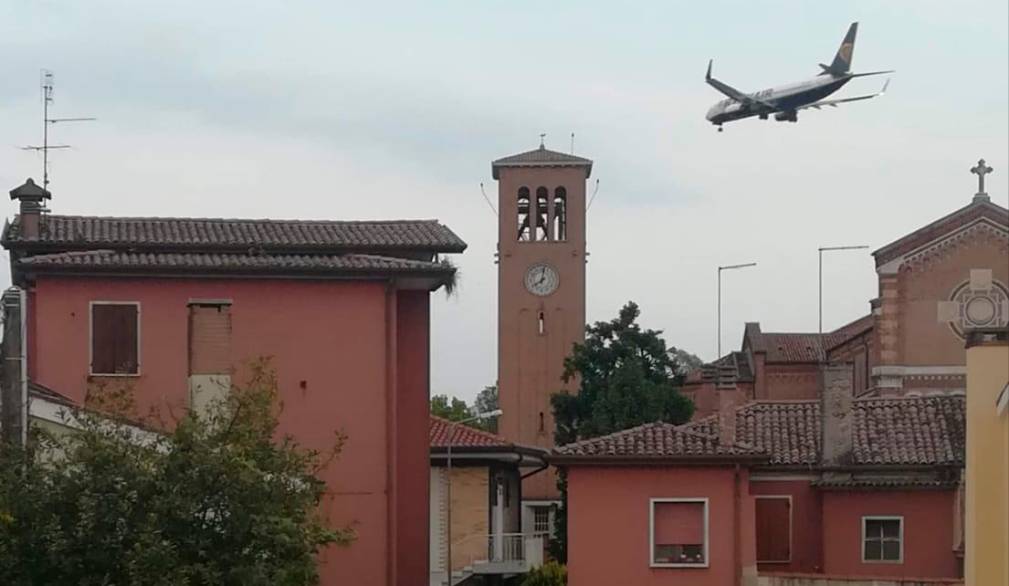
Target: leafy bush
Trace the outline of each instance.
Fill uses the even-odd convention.
[[[553,561],[550,561],[528,573],[520,586],[565,586],[567,583],[567,574],[565,566]]]
[[[355,537],[349,528],[329,528],[318,507],[326,489],[317,473],[339,450],[343,437],[338,437],[331,454],[323,454],[298,447],[291,438],[277,436],[277,378],[264,362],[254,363],[248,387],[232,389],[228,396],[202,413],[189,412],[168,431],[155,431],[134,425],[124,414],[110,412],[109,406],[129,403],[130,393],[120,393],[97,407],[93,400],[89,409],[75,409],[65,417],[67,428],[52,433],[36,427],[28,447],[0,445],[0,575],[5,586],[60,584],[83,586],[306,586],[318,583],[316,555],[328,545],[349,543]]]

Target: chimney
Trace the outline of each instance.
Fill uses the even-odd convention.
[[[10,191],[11,200],[16,199],[20,201],[20,238],[28,240],[39,239],[41,214],[45,210],[43,201],[51,198],[50,192],[36,185],[32,179],[28,178],[24,184]]]
[[[853,365],[849,363],[831,363],[822,366],[820,374],[821,381],[822,462],[824,466],[844,466],[851,463],[853,454],[853,394]]]
[[[719,443],[723,445],[734,445],[736,440],[736,412],[738,391],[735,380],[735,365],[720,364],[716,382],[716,391],[718,399],[718,423]]]

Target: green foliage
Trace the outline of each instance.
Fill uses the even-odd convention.
[[[566,382],[575,379],[579,380],[579,392],[574,395],[564,392],[554,394],[551,399],[556,423],[555,440],[558,445],[608,434],[650,422],[661,421],[677,424],[687,423],[693,412],[693,402],[680,394],[678,388],[683,375],[679,366],[684,359],[668,349],[660,331],[641,328],[636,321],[641,312],[635,303],[629,301],[614,320],[596,323],[588,327],[585,342],[575,345],[571,355],[565,359],[563,378]],[[566,504],[566,476],[562,471],[558,476],[558,487],[561,493],[561,503],[555,516],[554,539],[550,541],[551,554],[560,561],[566,561],[567,529]]]
[[[329,544],[347,544],[355,537],[350,529],[329,529],[318,508],[326,487],[316,474],[338,453],[345,438],[337,434],[333,449],[325,454],[300,448],[290,437],[277,438],[277,380],[265,361],[254,363],[248,386],[232,389],[227,398],[211,406],[204,415],[188,411],[169,432],[156,432],[126,424],[124,411],[97,414],[94,408],[124,407],[126,394],[118,389],[106,401],[93,397],[88,410],[67,415],[66,423],[80,429],[47,432],[37,428],[28,447],[0,445],[0,575],[5,585],[26,586],[53,584],[136,586],[273,585],[298,586],[318,583],[315,555]]]
[[[554,440],[560,445],[625,429],[649,422],[662,421],[678,424],[688,421],[693,411],[693,404],[678,392],[680,372],[659,331],[641,328],[636,322],[641,312],[635,303],[629,302],[622,308],[618,317],[608,322],[598,322],[588,327],[585,343],[575,345],[572,354],[565,359],[563,377],[566,382],[577,377],[581,386],[577,395],[562,392],[554,395],[552,401],[557,427]]]
[[[433,395],[430,401],[430,408],[431,414],[451,421],[460,421],[471,416],[470,408],[464,400],[454,397],[449,398],[447,395]]]
[[[475,399],[473,405],[469,406],[466,401],[455,397],[450,397],[444,394],[432,396],[430,402],[430,414],[452,421],[461,421],[472,417],[478,413],[486,413],[498,409],[498,392],[497,385],[491,385],[481,390]],[[491,417],[478,420],[470,421],[464,425],[493,433],[497,433],[497,417]]]
[[[550,561],[526,574],[526,575],[520,586],[565,586],[567,583],[567,574],[565,566],[554,561]]]
[[[670,347],[668,352],[677,366],[678,375],[685,376],[688,372],[701,367],[704,363],[702,359],[695,355],[685,350],[673,347]]]
[[[475,399],[472,410],[476,413],[487,413],[499,409],[498,385],[485,386],[479,393]],[[491,417],[474,422],[474,425],[481,429],[493,433],[497,433],[498,417]]]

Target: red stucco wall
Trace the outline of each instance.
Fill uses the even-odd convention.
[[[953,491],[895,491],[891,492],[824,492],[823,497],[824,572],[828,574],[886,576],[931,577],[956,577],[958,572],[956,559],[953,553]],[[863,516],[904,516],[904,563],[862,563],[861,558],[861,520]]]
[[[30,310],[33,355],[29,366],[33,379],[81,401],[89,381],[89,300],[139,301],[141,305],[141,375],[129,378],[141,408],[185,405],[187,398],[187,300],[194,298],[232,299],[232,358],[235,365],[260,356],[272,356],[284,402],[279,431],[293,434],[303,446],[324,449],[331,446],[335,429],[344,430],[349,438],[342,454],[323,474],[331,492],[326,506],[334,525],[353,524],[358,536],[352,547],[327,551],[320,560],[324,584],[381,585],[395,574],[406,583],[427,581],[426,524],[423,538],[417,526],[427,518],[427,294],[405,294],[401,302],[387,305],[386,284],[341,281],[39,278]],[[390,425],[389,399],[397,401],[395,426]],[[404,489],[387,495],[392,478]],[[389,551],[400,552],[395,564],[390,563]],[[387,327],[389,317],[397,321],[397,327]],[[398,348],[403,353],[387,361]]]
[[[822,570],[822,526],[820,493],[810,485],[810,480],[793,480],[759,481],[751,477],[750,492],[754,495],[787,495],[792,497],[791,563],[758,563],[759,571],[815,573]]]
[[[612,586],[618,584],[650,585],[682,583],[694,586],[730,586],[736,583],[736,566],[733,562],[737,529],[734,501],[734,471],[730,468],[615,468],[582,467],[569,469],[568,482],[568,569],[570,586]],[[649,504],[651,498],[704,497],[709,498],[709,568],[651,568],[649,546]],[[749,495],[747,473],[742,469],[739,480],[740,510],[744,525],[752,528],[753,502]],[[753,566],[755,554],[752,537],[740,538],[739,553],[743,566]]]

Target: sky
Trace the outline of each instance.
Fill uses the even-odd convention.
[[[817,247],[865,244],[875,249],[969,202],[977,187],[969,169],[982,156],[996,171],[987,178],[992,200],[1006,207],[1009,181],[1009,5],[1003,0],[903,0],[835,2],[525,1],[348,2],[4,0],[0,8],[0,186],[7,190],[41,174],[41,157],[17,147],[41,142],[40,68],[55,72],[55,117],[94,116],[97,122],[56,125],[52,141],[74,146],[51,154],[52,211],[63,214],[331,219],[438,218],[466,240],[470,248],[457,258],[461,283],[455,295],[433,294],[431,391],[470,399],[496,379],[496,218],[479,191],[496,196],[490,161],[536,147],[543,132],[548,147],[567,152],[574,132],[576,154],[593,159],[600,190],[588,214],[588,320],[610,320],[629,299],[640,304],[642,325],[662,330],[668,343],[710,360],[716,355],[716,266],[757,261],[754,268],[723,274],[723,350],[738,347],[746,321],[760,321],[763,331],[817,331]],[[880,99],[800,114],[798,124],[745,119],[716,132],[703,115],[722,96],[702,82],[708,58],[717,77],[746,92],[814,76],[819,62],[830,62],[850,21],[860,23],[853,70],[896,69],[888,93]],[[835,328],[866,314],[877,287],[870,251],[830,253],[824,263],[823,329]],[[834,97],[875,92],[883,78],[856,78]],[[3,258],[0,280],[9,283],[9,267]]]

